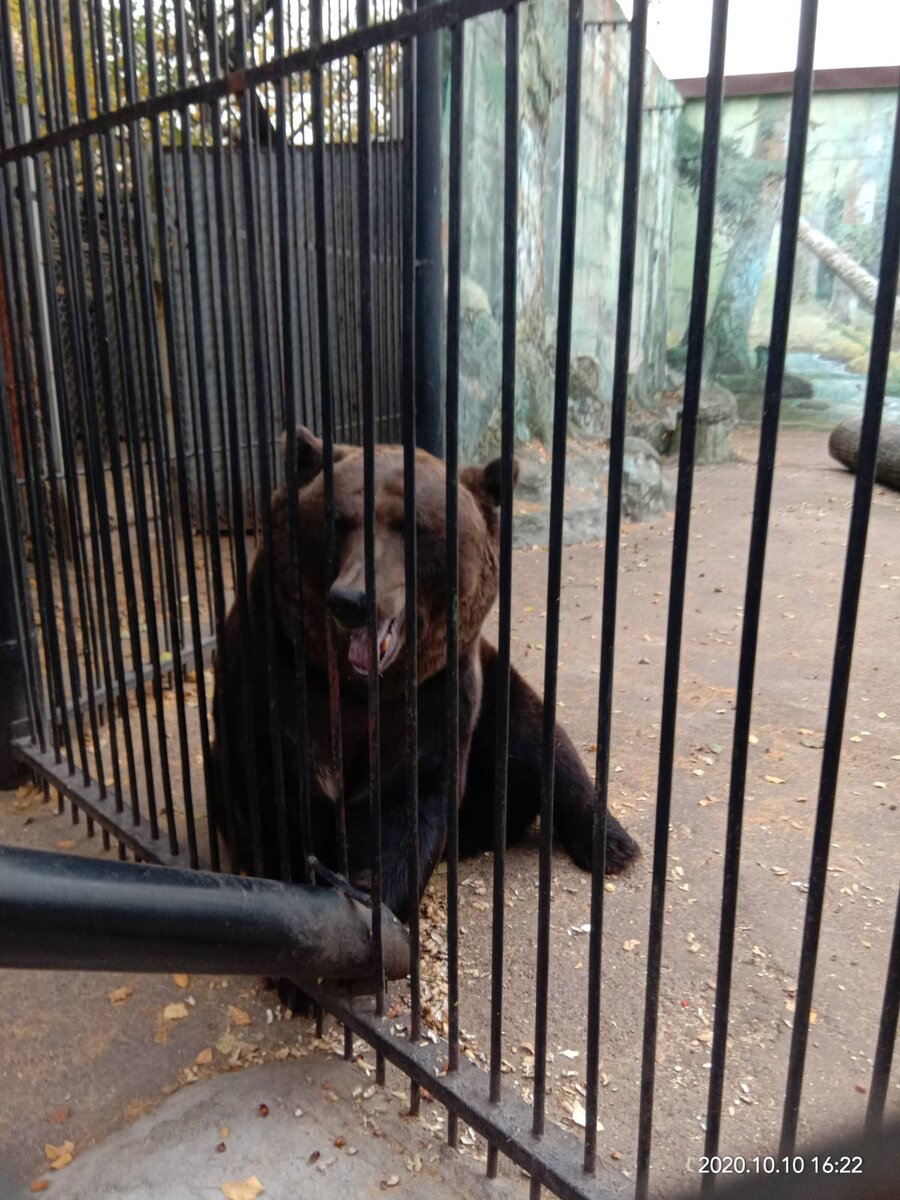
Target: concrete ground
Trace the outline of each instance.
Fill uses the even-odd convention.
[[[414,1125],[400,1115],[393,1096],[373,1087],[364,1087],[354,1065],[313,1054],[298,1063],[272,1063],[230,1075],[215,1076],[172,1096],[164,1105],[76,1160],[54,1186],[53,1196],[72,1200],[194,1200],[223,1195],[232,1200],[252,1200],[263,1193],[268,1200],[332,1200],[334,1196],[373,1197],[387,1193],[437,1200],[450,1196],[505,1200],[524,1196],[524,1184],[505,1178],[490,1185],[473,1162],[450,1151],[427,1127],[427,1118]]]
[[[749,761],[722,1153],[751,1155],[773,1151],[780,1121],[815,806],[852,480],[827,458],[825,433],[790,429],[781,436],[768,555]],[[328,1058],[341,1042],[331,1025],[320,1043],[308,1021],[280,1021],[271,996],[251,980],[4,972],[0,977],[5,1050],[0,1061],[0,1171],[10,1176],[3,1197],[46,1178],[48,1194],[115,1196],[132,1154],[97,1154],[92,1193],[64,1191],[89,1149],[192,1082],[185,1104],[205,1077],[280,1058],[285,1081]],[[739,461],[697,470],[682,663],[657,1060],[653,1173],[655,1194],[669,1196],[694,1182],[703,1135],[733,712],[755,459],[755,434],[739,431]],[[801,1121],[801,1145],[861,1121],[865,1110],[900,866],[897,802],[900,785],[900,495],[876,488],[849,700]],[[601,1035],[602,1074],[600,1147],[604,1172],[633,1177],[660,707],[672,515],[623,530],[612,745],[611,805],[644,847],[644,859],[607,893]],[[589,880],[560,852],[554,864],[548,1116],[580,1136],[578,1107],[583,1096]],[[603,550],[596,543],[565,550],[559,685],[560,717],[593,769]],[[535,838],[509,853],[504,1026],[505,1085],[528,1098],[532,1084],[533,993],[537,863]],[[462,866],[462,1020],[468,1056],[478,1061],[488,1050],[491,860],[487,857]],[[514,567],[514,660],[540,686],[543,668],[546,550],[517,551]],[[0,799],[0,841],[97,853],[97,845],[35,794]],[[443,1026],[443,875],[436,876],[424,908],[427,1024]],[[366,1089],[373,1056],[359,1043],[355,1071]],[[394,1075],[383,1102],[399,1111],[405,1091]],[[199,1184],[201,1161],[185,1145],[184,1174]],[[427,1136],[440,1140],[444,1122],[436,1111],[425,1118]],[[900,1082],[894,1074],[888,1109],[900,1114]],[[466,1157],[483,1158],[478,1139],[463,1139]],[[69,1141],[75,1162],[53,1171]],[[217,1195],[218,1174],[197,1195]]]

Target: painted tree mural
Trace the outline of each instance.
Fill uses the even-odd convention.
[[[749,334],[781,205],[790,103],[788,96],[766,96],[759,99],[757,134],[750,154],[745,154],[737,137],[723,139],[720,154],[717,221],[728,242],[723,275],[706,331],[705,370],[711,376],[750,374],[756,367],[751,352]],[[680,130],[679,168],[682,179],[695,190],[699,185],[700,134],[684,121]]]

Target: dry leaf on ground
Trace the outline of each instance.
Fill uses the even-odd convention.
[[[44,1153],[46,1158],[51,1161],[60,1157],[65,1153],[70,1152],[74,1150],[74,1142],[67,1140],[62,1145],[58,1146],[49,1143],[44,1145]]]
[[[55,1170],[59,1170],[63,1168],[73,1161],[75,1147],[73,1141],[67,1140],[60,1146],[49,1144],[44,1145],[44,1151],[45,1155],[50,1162],[51,1169]]]
[[[108,993],[108,999],[111,1004],[121,1004],[133,995],[133,988],[126,986],[121,986],[114,989]]]
[[[245,1180],[230,1182],[220,1185],[220,1189],[226,1200],[254,1200],[258,1196],[263,1193],[265,1189],[256,1176],[252,1176]]]
[[[188,1016],[188,1010],[186,1005],[182,1002],[178,1002],[167,1005],[163,1011],[163,1019],[172,1021],[184,1019]]]
[[[228,1009],[228,1018],[234,1024],[240,1026],[247,1026],[251,1024],[251,1017],[247,1012],[229,1004]]]

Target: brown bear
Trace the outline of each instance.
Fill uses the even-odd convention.
[[[251,643],[241,652],[241,620],[234,606],[224,626],[223,656],[216,664],[214,790],[231,789],[233,820],[225,820],[226,806],[215,796],[224,843],[234,869],[280,877],[287,838],[295,871],[311,852],[332,871],[339,868],[325,632],[331,620],[340,675],[340,716],[349,877],[363,888],[368,886],[372,840],[368,807],[367,677],[371,652],[365,624],[362,451],[359,448],[335,446],[333,480],[337,539],[336,578],[327,578],[323,443],[303,427],[297,433],[299,596],[292,581],[288,492],[279,489],[272,498],[273,628],[266,632],[266,555],[261,547],[250,569],[243,637]],[[443,463],[423,451],[416,452],[419,861],[421,886],[419,897],[409,896],[405,737],[405,631],[410,617],[404,610],[404,474],[401,446],[378,446],[375,455],[375,573],[379,663],[383,902],[403,921],[417,901],[446,848],[446,605],[445,469]],[[499,591],[500,460],[459,472],[459,840],[462,854],[473,854],[492,848],[497,653],[482,637],[482,627]],[[516,841],[535,820],[540,808],[542,701],[514,669],[510,678],[508,840]],[[591,869],[594,788],[568,736],[557,726],[555,763],[555,831],[574,860],[583,869]],[[635,842],[611,814],[607,817],[607,870],[623,869],[639,852]],[[297,688],[305,686],[309,759],[303,772]],[[293,642],[302,625],[305,671],[297,675]],[[300,797],[305,773],[309,787],[309,824],[304,836]],[[272,703],[278,698],[281,713],[281,738],[272,739]],[[285,798],[280,820],[274,782],[281,771]]]

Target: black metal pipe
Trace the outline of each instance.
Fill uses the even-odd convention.
[[[416,339],[416,433],[418,446],[443,458],[442,391],[441,375],[443,291],[441,188],[441,138],[442,34],[436,31],[418,36],[415,45],[416,71],[416,217],[415,221]],[[422,10],[434,5],[436,0],[420,0],[418,8]]]
[[[295,886],[274,881],[4,847],[0,847],[0,968],[122,970],[158,973],[183,970],[213,974],[264,974],[314,980],[370,980],[376,976],[371,911],[340,892],[314,886]],[[387,910],[382,911],[383,967],[388,978],[404,978],[410,969],[407,932]]]

